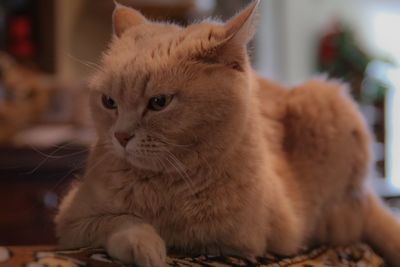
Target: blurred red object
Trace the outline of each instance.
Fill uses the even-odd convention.
[[[27,17],[23,16],[16,16],[10,20],[9,28],[10,44],[10,52],[15,56],[20,59],[32,59],[35,54],[35,47],[34,43],[32,39],[32,24],[31,20]]]

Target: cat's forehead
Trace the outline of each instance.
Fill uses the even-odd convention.
[[[183,27],[172,24],[153,23],[134,27],[124,34],[121,38],[117,38],[112,42],[109,50],[104,60],[105,65],[112,66],[116,65],[120,67],[131,64],[135,64],[144,67],[155,67],[159,64],[165,63],[169,59],[179,56],[183,56],[195,50],[200,46],[206,45],[205,42],[210,42],[211,35],[217,35],[220,30],[220,26],[209,23],[204,23],[194,24],[187,27]]]
[[[207,45],[213,39],[209,36],[218,36],[220,29],[218,25],[207,23],[194,24],[184,28],[176,25],[166,24],[153,24],[134,27],[119,38],[115,38],[111,44],[109,49],[104,56],[102,65],[103,71],[94,77],[91,84],[95,87],[102,87],[106,86],[111,87],[116,80],[123,80],[124,83],[137,82],[150,75],[154,79],[155,73],[165,73],[173,72],[177,69],[187,66],[187,61],[190,65],[190,55],[195,51]]]
[[[128,60],[134,57],[143,57],[155,50],[160,50],[163,46],[164,43],[176,38],[181,30],[177,27],[169,26],[165,25],[146,25],[138,27],[134,27],[119,38],[114,39],[111,44],[105,60],[111,61],[120,57],[121,60],[125,59]]]

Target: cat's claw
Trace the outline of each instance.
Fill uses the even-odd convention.
[[[166,248],[164,242],[151,226],[142,224],[144,225],[136,225],[126,229],[115,232],[110,237],[107,243],[106,248],[109,255],[125,263],[129,264],[133,263],[141,267],[164,267],[166,260]]]

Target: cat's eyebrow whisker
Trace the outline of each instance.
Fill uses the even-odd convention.
[[[68,54],[68,58],[69,57],[79,63],[83,65],[96,71],[104,72],[104,69],[99,65],[93,62],[88,61],[79,59],[75,57],[70,54]]]

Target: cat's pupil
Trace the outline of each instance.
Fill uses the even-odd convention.
[[[102,95],[102,102],[104,107],[108,109],[115,109],[117,108],[117,104],[116,103],[111,97],[104,95]]]
[[[161,107],[165,106],[166,101],[165,97],[157,97],[153,99],[153,104]]]
[[[159,96],[153,97],[149,100],[149,103],[148,108],[152,110],[158,111],[161,110],[167,106],[168,102],[167,96],[163,95]]]

